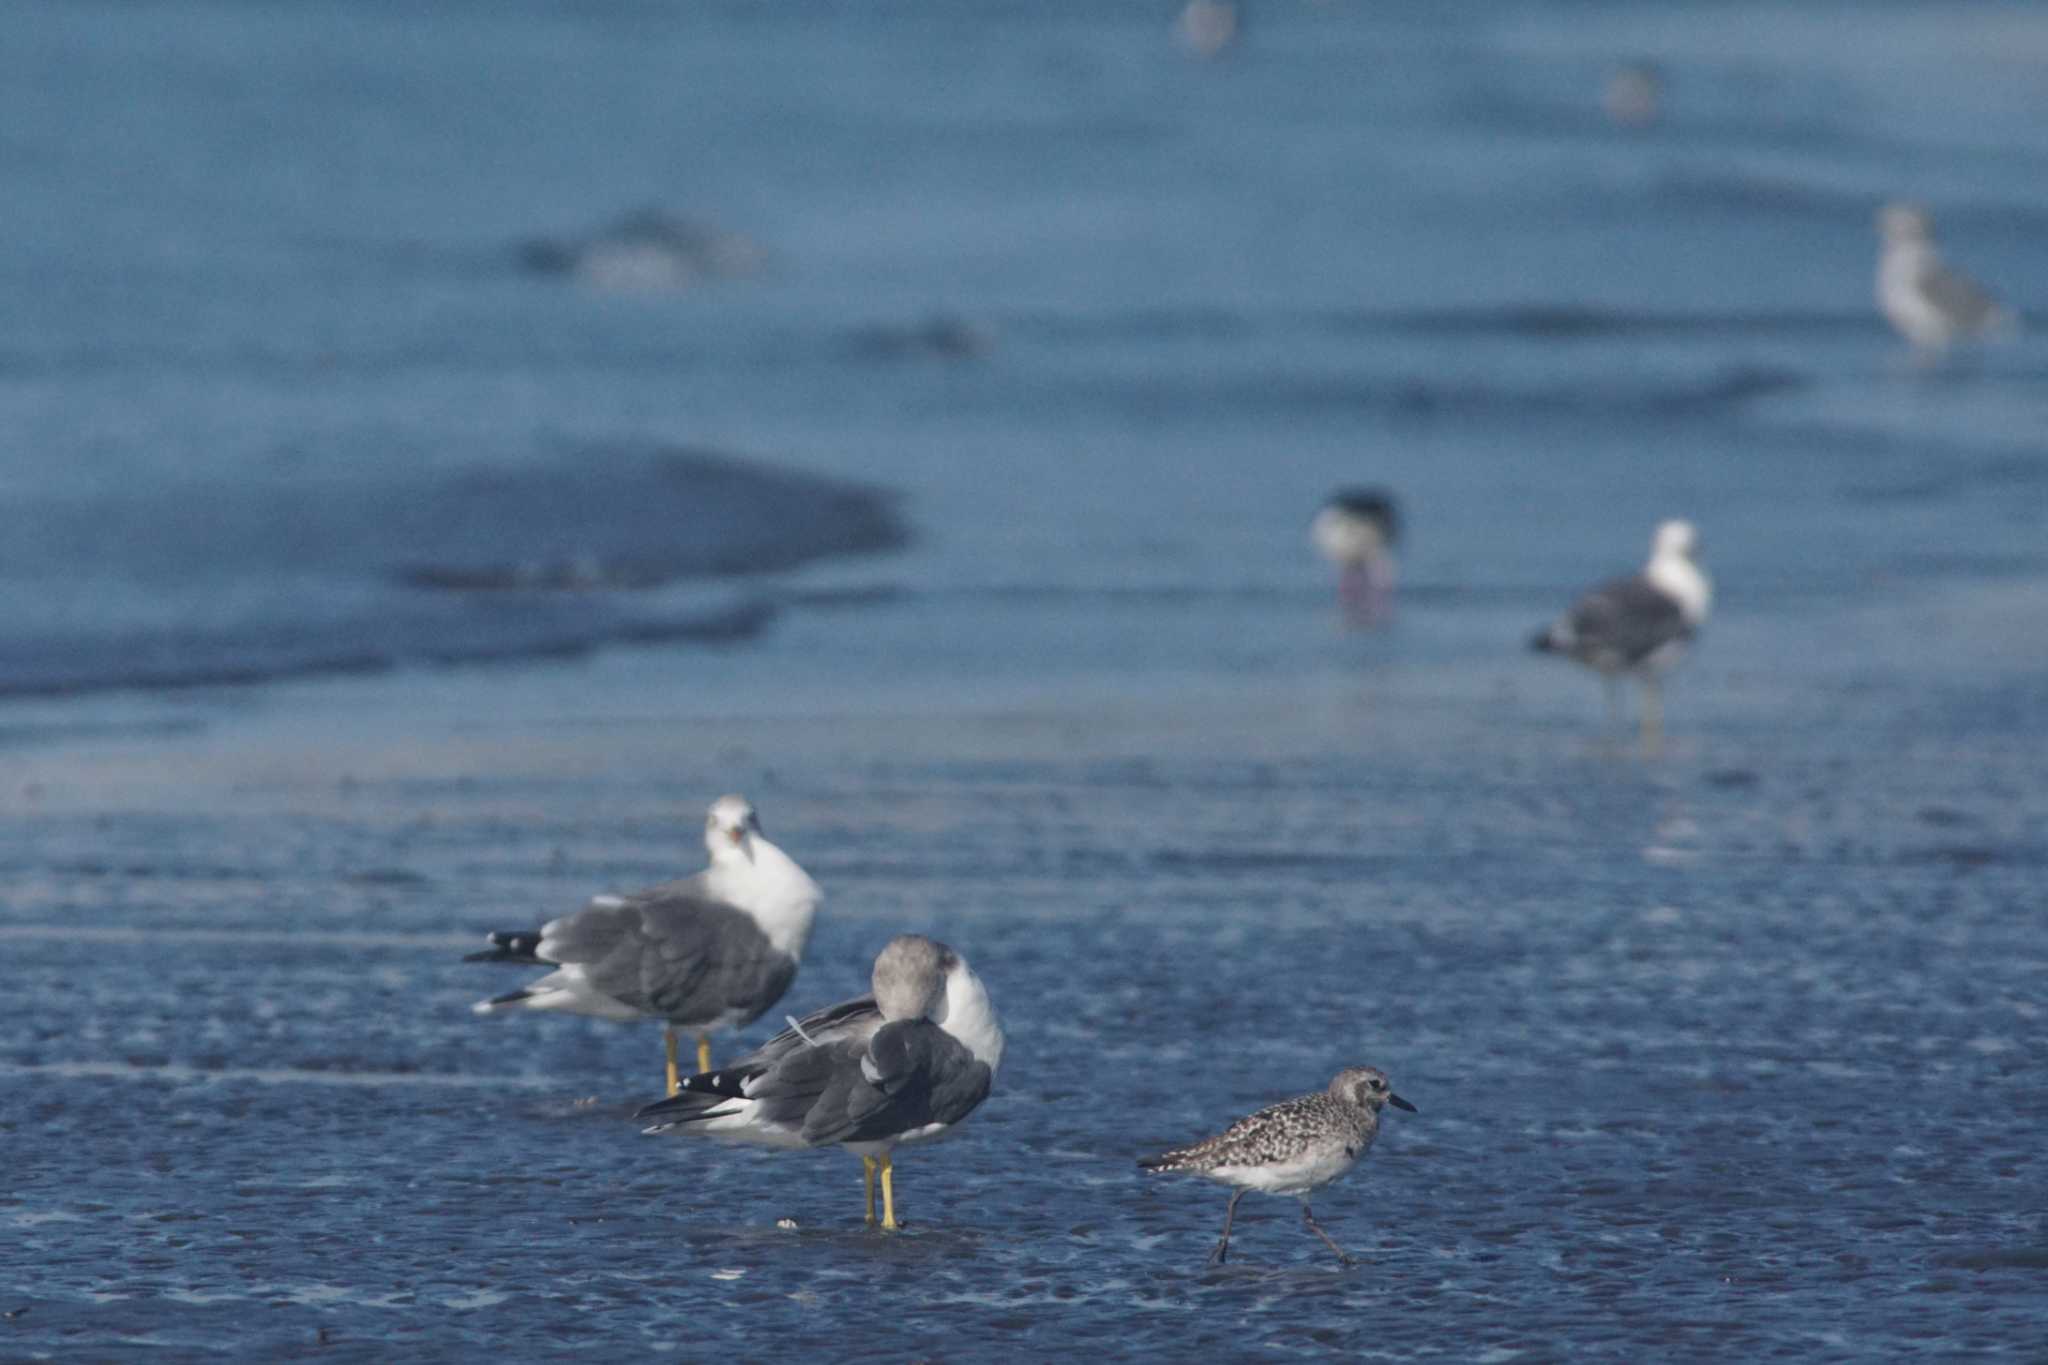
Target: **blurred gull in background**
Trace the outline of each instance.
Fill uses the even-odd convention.
[[[1174,38],[1186,53],[1201,59],[1212,59],[1220,56],[1235,46],[1242,36],[1242,14],[1240,6],[1230,0],[1189,0],[1179,14],[1174,27]]]
[[[1612,73],[1603,92],[1602,106],[1610,120],[1623,127],[1641,128],[1653,125],[1660,119],[1663,81],[1658,66],[1648,62],[1635,62],[1622,67]]]
[[[1923,205],[1897,200],[1881,208],[1876,222],[1883,243],[1876,278],[1876,296],[1879,308],[1895,329],[1922,351],[1937,351],[1962,338],[2006,336],[2016,329],[2016,318],[1970,278],[1949,267],[1941,258],[1933,238],[1932,219]]]
[[[1605,680],[1612,719],[1619,721],[1619,678],[1626,673],[1636,675],[1643,685],[1642,735],[1646,748],[1654,749],[1661,738],[1661,675],[1676,664],[1708,615],[1712,596],[1712,583],[1696,561],[1698,535],[1689,521],[1668,519],[1657,526],[1650,558],[1641,573],[1608,581],[1584,594],[1569,610],[1531,637],[1535,651],[1560,653],[1598,671]]]

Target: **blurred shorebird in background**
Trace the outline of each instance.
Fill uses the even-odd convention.
[[[1619,679],[1626,674],[1637,676],[1643,687],[1642,736],[1646,748],[1654,751],[1661,739],[1661,676],[1677,663],[1708,616],[1713,584],[1696,561],[1698,535],[1690,521],[1666,520],[1656,528],[1651,556],[1642,572],[1608,581],[1585,593],[1568,611],[1535,633],[1530,642],[1535,651],[1560,653],[1599,672],[1606,684],[1611,722],[1620,727]]]
[[[1347,623],[1362,626],[1377,623],[1391,614],[1397,573],[1395,548],[1400,536],[1400,518],[1393,494],[1381,487],[1348,487],[1333,493],[1311,521],[1310,535],[1315,548],[1339,570],[1339,602]]]

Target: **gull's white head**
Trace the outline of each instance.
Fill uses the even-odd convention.
[[[945,997],[949,973],[961,963],[957,954],[947,946],[921,935],[907,934],[892,938],[875,961],[870,984],[879,1009],[885,1020],[896,1021],[929,1017],[939,1009]]]
[[[1691,560],[1695,558],[1698,550],[1698,533],[1691,522],[1681,519],[1669,519],[1658,524],[1653,540],[1652,561],[1676,558]]]
[[[706,818],[705,843],[713,864],[735,856],[752,860],[752,842],[762,834],[757,814],[751,804],[742,796],[728,794],[713,801]]]
[[[1877,216],[1877,225],[1880,236],[1888,244],[1926,244],[1932,239],[1931,217],[1923,206],[1909,201],[1894,201],[1881,208]]]
[[[1711,604],[1713,592],[1711,580],[1696,561],[1700,537],[1691,522],[1681,519],[1671,519],[1660,523],[1654,535],[1652,553],[1644,571],[1645,577],[1656,587],[1676,600],[1687,621],[1696,627],[1704,622]]]

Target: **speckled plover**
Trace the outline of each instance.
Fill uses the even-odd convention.
[[[1210,1258],[1211,1265],[1226,1261],[1235,1207],[1247,1189],[1300,1197],[1304,1222],[1347,1266],[1355,1262],[1315,1221],[1306,1196],[1345,1173],[1363,1157],[1378,1132],[1380,1110],[1388,1104],[1413,1113],[1416,1107],[1392,1092],[1387,1075],[1373,1067],[1351,1067],[1339,1072],[1324,1092],[1283,1101],[1239,1120],[1217,1136],[1138,1161],[1145,1171],[1193,1173],[1236,1188],[1229,1201],[1222,1236]]]

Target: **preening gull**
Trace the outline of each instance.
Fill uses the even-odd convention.
[[[1530,646],[1537,651],[1561,653],[1599,672],[1607,684],[1610,710],[1619,713],[1618,678],[1631,673],[1641,681],[1644,693],[1642,731],[1645,744],[1654,747],[1661,735],[1661,675],[1675,665],[1707,617],[1713,592],[1710,580],[1695,560],[1698,536],[1690,521],[1666,520],[1657,527],[1650,558],[1641,573],[1608,581],[1586,593],[1565,613],[1533,635]]]
[[[892,1151],[896,1146],[938,1138],[965,1119],[989,1093],[1006,1042],[986,990],[964,958],[946,945],[916,934],[893,938],[873,963],[872,993],[813,1013],[724,1069],[683,1079],[681,1093],[642,1109],[639,1116],[661,1120],[645,1131],[707,1134],[787,1149],[843,1146],[863,1161],[867,1223],[875,1223],[874,1190],[879,1173],[884,1204],[881,1228],[895,1230]]]
[[[1339,569],[1339,600],[1347,620],[1354,624],[1367,624],[1384,616],[1390,608],[1396,575],[1394,548],[1400,536],[1399,514],[1392,493],[1377,487],[1341,488],[1328,498],[1311,523],[1310,534],[1315,548]]]
[[[1930,215],[1921,205],[1897,201],[1882,208],[1877,218],[1882,245],[1876,280],[1876,297],[1881,312],[1898,332],[1915,346],[1928,351],[1939,350],[1957,339],[2008,334],[2016,325],[2015,317],[1972,280],[1945,264],[1934,242]]]
[[[1355,1262],[1314,1220],[1307,1194],[1346,1173],[1362,1158],[1376,1137],[1381,1109],[1388,1104],[1412,1113],[1416,1107],[1392,1092],[1387,1075],[1373,1067],[1349,1067],[1339,1072],[1323,1092],[1283,1101],[1236,1121],[1220,1135],[1138,1161],[1145,1171],[1192,1173],[1236,1188],[1227,1207],[1222,1237],[1209,1258],[1212,1265],[1226,1261],[1235,1207],[1247,1189],[1300,1197],[1304,1223],[1348,1266]]]
[[[763,834],[753,806],[736,794],[715,800],[708,812],[705,839],[711,865],[691,877],[629,894],[598,895],[580,912],[548,922],[538,931],[492,933],[493,949],[466,959],[557,966],[557,970],[520,990],[476,1004],[478,1014],[510,1010],[558,1010],[620,1020],[664,1019],[669,1094],[679,1089],[678,1030],[689,1029],[698,1034],[698,1071],[711,1068],[709,1033],[745,1027],[778,1001],[795,978],[822,894],[815,881]]]

